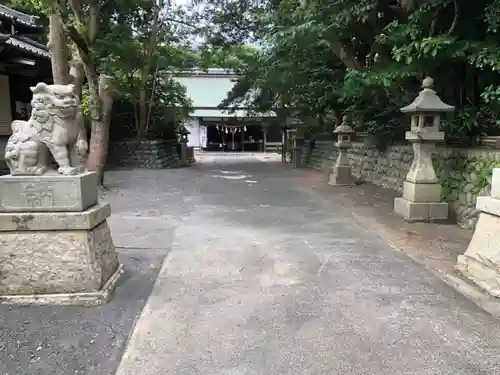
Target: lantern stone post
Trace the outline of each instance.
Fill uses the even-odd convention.
[[[432,153],[437,142],[444,142],[444,132],[439,131],[440,118],[443,113],[454,111],[454,107],[444,103],[432,88],[433,84],[432,78],[428,77],[423,80],[422,90],[414,101],[409,105],[400,109],[404,113],[411,115],[411,130],[406,132],[405,138],[413,145],[414,159],[403,185],[403,197],[395,198],[394,205],[394,210],[397,215],[402,216],[407,222],[444,220],[448,218],[448,204],[441,201],[441,186],[435,173],[432,160]]]
[[[295,141],[296,133],[296,129],[290,127],[291,123],[287,123],[286,135],[285,138],[286,146],[285,163],[292,163],[293,161],[293,152]]]
[[[333,186],[347,186],[354,185],[354,178],[352,177],[351,168],[347,151],[352,147],[352,140],[351,138],[355,131],[348,125],[348,116],[343,116],[341,124],[335,128],[334,132],[337,136],[337,140],[336,145],[339,150],[339,153],[329,178],[329,184]]]
[[[304,139],[300,136],[296,135],[294,141],[294,143],[292,151],[293,154],[292,159],[292,167],[295,168],[302,168],[303,166],[303,160],[302,162],[303,157]]]
[[[490,196],[481,196],[477,198],[476,209],[480,211],[479,218],[472,238],[464,255],[459,255],[456,269],[466,277],[494,297],[500,297],[500,246],[498,245],[500,240],[500,168],[494,168],[493,170]]]
[[[184,125],[180,125],[178,129],[178,141],[180,149],[180,163],[182,166],[187,165],[189,164],[188,145],[187,147],[188,141],[188,136],[190,133]]]

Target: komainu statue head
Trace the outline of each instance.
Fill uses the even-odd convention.
[[[31,103],[32,109],[32,115],[36,121],[39,116],[42,123],[46,117],[55,116],[65,120],[73,120],[76,116],[80,108],[80,103],[74,91],[75,87],[74,85],[51,85],[41,82],[35,86],[30,88],[33,94]]]

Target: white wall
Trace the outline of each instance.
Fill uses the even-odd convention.
[[[193,107],[198,108],[216,108],[227,96],[228,92],[232,89],[235,84],[235,78],[229,77],[196,76],[191,77],[175,77],[173,78],[187,88],[187,96],[189,96],[193,103]]]
[[[191,132],[188,136],[188,146],[199,148],[200,146],[200,126],[198,118],[191,118],[187,120],[186,126],[187,130]]]
[[[221,110],[217,108],[227,97],[227,95],[233,88],[237,81],[237,77],[233,74],[221,75],[196,74],[191,76],[174,76],[173,79],[184,86],[187,92],[187,96],[191,99],[194,111],[190,116],[197,117],[248,117],[248,110],[240,109],[230,113],[226,110]],[[255,117],[276,117],[275,113],[271,111],[267,113],[255,114]],[[251,90],[247,95],[248,99],[257,93]]]

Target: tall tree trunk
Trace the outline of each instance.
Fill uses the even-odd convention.
[[[99,80],[99,86],[98,90],[102,108],[101,127],[102,131],[101,150],[99,157],[99,165],[101,165],[103,172],[107,161],[110,129],[112,112],[113,101],[111,77],[101,74]],[[99,177],[100,186],[104,186],[104,173],[102,172]]]
[[[89,88],[89,96],[88,101],[91,120],[91,133],[89,145],[89,154],[86,162],[86,166],[89,171],[95,171],[99,173],[99,155],[101,151],[102,126],[101,125],[101,115],[100,100],[98,90],[98,78],[96,72],[89,72],[86,66],[86,75]]]
[[[140,131],[137,137],[145,136],[148,128],[148,116],[147,93],[146,86],[151,73],[153,54],[157,44],[158,36],[158,31],[160,19],[160,13],[163,2],[161,0],[159,4],[155,4],[154,9],[151,31],[145,55],[146,64],[141,73],[141,79],[139,91],[139,123]]]
[[[138,107],[139,105],[139,128],[138,135],[137,133],[138,138],[141,138],[145,136],[147,125],[147,94],[145,86],[140,88]]]
[[[135,120],[136,136],[139,139],[143,137],[143,131],[144,129],[140,126],[139,109],[139,101],[138,103],[135,99],[133,102],[134,120]]]
[[[73,60],[69,62],[70,69],[69,74],[71,83],[75,85],[75,93],[81,101],[82,94],[82,90],[85,77],[85,73],[84,69],[83,64],[80,60]]]
[[[149,100],[148,109],[146,120],[145,134],[146,133],[147,134],[149,130],[150,124],[151,126],[151,115],[154,103],[156,88],[158,80],[159,62],[159,60],[158,60],[155,71],[153,77],[153,83]]]
[[[89,81],[89,90],[91,106],[91,115],[92,121],[90,142],[89,149],[89,154],[86,166],[89,171],[95,171],[98,176],[98,181],[102,187],[104,178],[104,170],[107,159],[108,151],[109,135],[112,111],[113,99],[111,81],[111,77],[104,75],[100,75],[99,80],[95,74],[91,84],[89,74],[87,71],[87,77]]]
[[[111,84],[111,76],[102,75],[98,78],[94,70],[94,76],[86,68],[86,73],[89,86],[89,90],[90,114],[92,123],[91,128],[90,135],[89,154],[87,160],[87,170],[97,172],[98,181],[101,186],[104,180],[104,167],[105,169],[108,154],[109,130],[111,123],[111,114],[113,107],[113,100]]]
[[[51,0],[52,13],[59,14],[63,6],[69,5],[77,24],[81,26],[86,25],[85,30],[77,29],[73,23],[64,24],[60,23],[62,31],[71,39],[76,46],[89,87],[89,105],[91,121],[91,130],[89,146],[89,152],[86,164],[88,170],[97,172],[98,180],[102,185],[108,148],[109,131],[111,112],[113,102],[111,94],[110,78],[106,76],[98,77],[97,68],[92,53],[92,47],[95,43],[101,25],[109,24],[109,19],[101,19],[100,4],[97,0],[91,0],[84,2],[77,0],[70,0],[64,3],[57,0]],[[66,84],[72,76],[77,90],[81,91],[81,83],[78,79],[78,68],[75,64],[70,78],[68,65]],[[58,47],[52,43],[51,47],[54,52],[59,52]],[[57,27],[51,34],[57,36]],[[57,70],[57,74],[63,75],[62,70]],[[86,21],[82,15],[86,13],[87,15]],[[67,49],[67,44],[59,47]],[[54,21],[53,26],[59,25]]]
[[[345,46],[340,43],[336,43],[333,47],[333,51],[337,58],[342,61],[347,68],[360,70],[363,69],[363,65]]]
[[[47,48],[49,49],[51,57],[51,63],[53,80],[54,84],[66,84],[70,83],[69,68],[69,53],[67,45],[67,40],[61,19],[57,12],[57,0],[52,0],[51,5],[51,11],[49,15],[49,32]]]
[[[100,90],[105,97],[104,93],[109,91],[108,77],[100,79],[92,63],[88,59],[85,64],[85,71],[89,87],[89,105],[91,120],[91,132],[89,146],[89,152],[86,164],[87,170],[97,172],[99,184],[102,184],[104,176],[105,159],[107,155],[109,135],[109,120],[110,114],[103,112],[105,104],[101,101]],[[106,109],[111,110],[112,101],[106,103]]]
[[[107,24],[107,21],[100,20],[100,5],[97,1],[92,0],[87,3],[88,7],[86,10],[82,2],[75,0],[70,0],[69,4],[78,23],[83,24],[81,13],[84,8],[88,15],[88,20],[84,23],[88,26],[84,31],[78,30],[71,24],[66,25],[68,35],[76,45],[83,67],[89,88],[89,106],[91,121],[91,131],[89,145],[89,152],[85,167],[90,171],[95,171],[98,176],[98,180],[101,186],[104,178],[104,170],[108,149],[109,131],[111,111],[113,102],[111,96],[110,78],[104,75],[99,77],[91,48],[95,43],[101,23]]]

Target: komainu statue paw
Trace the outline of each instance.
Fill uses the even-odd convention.
[[[63,175],[75,175],[78,173],[78,169],[73,167],[60,167],[58,170],[59,173]]]
[[[43,166],[40,166],[36,168],[35,167],[34,174],[39,176],[45,174],[47,168]]]

